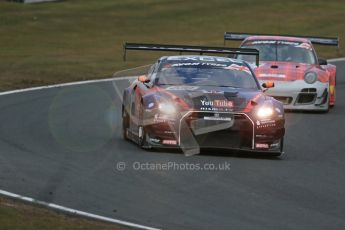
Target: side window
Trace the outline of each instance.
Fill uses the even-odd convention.
[[[159,63],[157,62],[151,66],[148,72],[148,77],[150,80],[153,85],[154,83],[152,82],[155,82],[156,78],[155,80],[156,76],[156,73],[159,66]]]
[[[156,68],[158,65],[158,63],[156,63],[152,65],[149,69],[148,73],[148,77],[149,77],[155,72]]]

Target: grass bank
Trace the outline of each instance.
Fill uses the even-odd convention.
[[[53,229],[86,230],[92,230],[96,229],[107,230],[127,230],[132,228],[128,228],[121,226],[95,221],[74,216],[66,215],[50,210],[41,207],[29,205],[25,203],[6,198],[0,196],[0,229],[40,230]]]
[[[331,36],[345,37],[345,2],[341,0],[307,0],[303,1],[297,0],[216,0],[211,2],[206,0],[195,1],[189,0],[167,0],[163,1],[149,0],[128,0],[124,1],[104,0],[100,1],[88,0],[67,0],[55,3],[35,4],[22,4],[0,0],[0,90],[4,90],[56,83],[108,77],[115,71],[150,63],[161,54],[130,54],[127,62],[122,62],[122,45],[124,41],[186,44],[203,45],[223,45],[222,35],[224,31],[236,31]],[[345,52],[343,48],[338,51],[334,48],[325,48],[321,47],[317,50],[323,58],[345,56]],[[238,43],[228,43],[229,46],[238,46]],[[343,38],[341,46],[345,46]]]

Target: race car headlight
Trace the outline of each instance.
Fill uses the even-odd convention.
[[[174,105],[170,103],[166,102],[161,102],[163,103],[159,103],[158,107],[159,111],[165,114],[171,114],[171,115],[176,113],[176,109]]]
[[[309,84],[312,84],[316,82],[317,78],[317,74],[314,72],[307,72],[304,77],[305,82]]]
[[[270,107],[265,106],[260,108],[259,108],[257,112],[257,116],[260,118],[268,118],[272,116],[273,114],[273,109]]]

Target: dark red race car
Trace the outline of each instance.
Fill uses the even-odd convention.
[[[224,36],[224,40],[242,40],[241,48],[254,48],[260,51],[260,65],[254,69],[259,82],[272,81],[275,83],[275,88],[267,91],[267,95],[272,96],[283,103],[285,109],[296,110],[328,111],[330,107],[335,106],[336,70],[336,66],[328,64],[326,60],[318,59],[313,44],[328,45],[338,46],[338,38],[316,37],[287,36],[271,35],[264,35],[241,33],[226,32]],[[241,55],[236,56],[249,62],[255,61],[250,57]]]
[[[145,148],[180,148],[187,154],[194,154],[199,152],[201,148],[217,148],[264,152],[280,155],[283,151],[284,124],[285,123],[283,104],[271,97],[265,95],[250,66],[245,61],[218,56],[186,55],[166,56],[159,58],[146,74],[138,77],[129,87],[124,90],[122,114],[123,122],[123,135],[125,139],[129,139]],[[143,50],[208,53],[219,54],[231,54],[252,55],[258,57],[258,51],[254,49],[237,49],[213,47],[185,46],[149,44],[137,44],[127,43],[124,47],[125,51],[129,49],[134,50]],[[274,86],[269,82],[265,82],[262,86],[268,88]]]

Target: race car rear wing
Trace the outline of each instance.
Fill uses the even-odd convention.
[[[125,62],[126,60],[126,54],[127,50],[136,50],[159,51],[163,51],[180,52],[180,54],[183,52],[198,53],[201,55],[205,53],[222,54],[234,54],[251,55],[256,57],[256,64],[258,67],[259,63],[259,52],[257,49],[245,48],[238,48],[216,47],[195,46],[183,45],[176,45],[156,44],[152,44],[132,43],[124,43],[123,47],[124,51],[123,58]]]
[[[339,48],[339,38],[337,37],[322,37],[306,36],[286,35],[266,34],[243,33],[231,32],[225,32],[224,35],[224,46],[227,39],[228,40],[234,40],[241,41],[245,39],[250,36],[280,36],[293,37],[309,39],[313,44],[323,45],[336,46]]]

